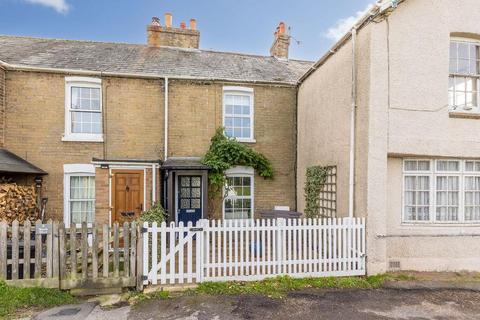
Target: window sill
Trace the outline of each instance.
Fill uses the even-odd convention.
[[[256,139],[242,139],[236,138],[237,141],[241,143],[256,143]]]
[[[449,117],[452,118],[474,119],[480,119],[480,112],[474,111],[476,112],[466,111],[450,111],[449,113]]]
[[[71,135],[67,135],[63,136],[61,140],[64,142],[92,142],[99,143],[104,142],[103,135],[91,134],[93,135],[83,135],[79,134],[77,135],[73,134]]]
[[[436,228],[449,227],[480,227],[480,223],[479,221],[475,221],[470,223],[462,222],[434,222],[427,221],[423,222],[402,222],[401,225],[403,227],[417,227],[415,228],[428,227]]]

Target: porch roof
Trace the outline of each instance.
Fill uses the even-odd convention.
[[[33,174],[38,175],[47,175],[48,173],[13,153],[5,149],[0,149],[0,172],[9,173]]]
[[[173,158],[168,158],[162,165],[162,169],[169,170],[208,170],[211,168],[201,163],[201,158],[194,157],[186,158],[188,157],[181,158],[183,157],[171,157]]]

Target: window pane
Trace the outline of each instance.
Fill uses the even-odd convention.
[[[225,207],[225,219],[248,219],[252,217],[252,200],[251,189],[252,177],[231,176],[227,178],[227,197],[225,200],[224,209]]]
[[[405,214],[404,219],[407,221],[427,221],[430,217],[429,213],[430,199],[430,176],[405,176],[404,187],[405,188],[404,195],[404,212]]]
[[[70,214],[71,222],[79,224],[83,222],[92,223],[94,222],[95,202],[95,178],[92,176],[70,176]]]
[[[459,176],[437,176],[436,181],[437,196],[436,207],[436,217],[437,221],[458,221],[459,201]]]
[[[251,128],[250,107],[251,109],[251,98],[249,95],[235,94],[226,94],[224,98],[225,108],[224,122],[225,130],[225,134],[230,137],[241,138],[250,138]]]
[[[437,170],[440,171],[458,172],[460,169],[460,162],[458,161],[450,161],[440,160],[442,161],[437,161]]]

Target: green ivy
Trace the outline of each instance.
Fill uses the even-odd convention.
[[[306,180],[304,189],[305,195],[305,204],[306,202],[305,213],[307,218],[318,218],[320,214],[320,193],[324,186],[327,178],[329,167],[313,166],[306,169]]]
[[[221,193],[226,182],[225,171],[234,166],[245,166],[254,168],[260,176],[266,179],[273,179],[273,168],[269,160],[263,155],[255,151],[233,138],[226,137],[224,134],[224,128],[218,128],[215,134],[212,138],[210,148],[202,160],[202,163],[210,167],[209,178],[210,189],[209,190],[209,198],[217,198]]]

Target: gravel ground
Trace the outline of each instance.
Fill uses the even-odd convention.
[[[128,319],[183,319],[187,320],[218,319],[273,319],[277,320],[288,319],[297,319],[301,320],[314,319],[431,319],[439,320],[448,319],[480,319],[480,293],[467,291],[440,290],[320,290],[309,289],[290,293],[285,299],[271,299],[266,297],[250,295],[240,296],[185,296],[164,300],[151,300],[143,302],[131,308],[128,315]]]

